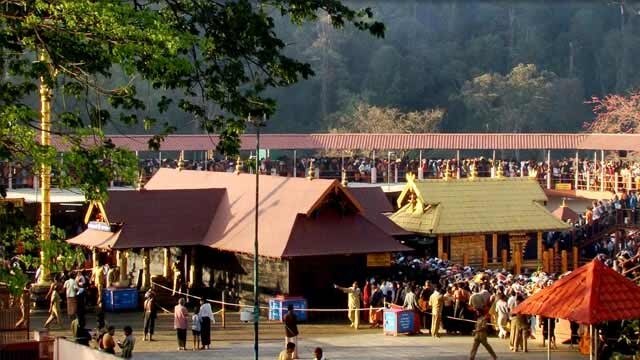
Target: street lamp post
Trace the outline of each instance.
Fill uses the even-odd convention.
[[[254,255],[254,276],[253,280],[254,284],[254,336],[254,359],[258,360],[259,356],[259,304],[259,268],[258,270],[259,260],[258,258],[259,254],[259,238],[258,234],[259,228],[259,181],[260,161],[259,157],[260,147],[260,127],[266,125],[266,115],[263,115],[263,120],[256,119],[253,123],[249,115],[249,122],[252,122],[256,129],[256,134],[255,181],[255,210]]]

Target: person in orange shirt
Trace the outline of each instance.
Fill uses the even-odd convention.
[[[593,214],[592,207],[590,206],[588,206],[585,213],[585,218],[586,224],[592,224],[593,222]]]

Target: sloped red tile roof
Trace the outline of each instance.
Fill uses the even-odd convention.
[[[217,210],[225,195],[225,189],[208,189],[172,190],[114,191],[109,192],[109,199],[105,205],[105,210],[110,222],[124,223],[118,241],[112,247],[117,248],[130,248],[198,245],[204,240],[210,225],[217,214]]]
[[[299,215],[311,216],[314,211],[319,208],[329,193],[341,191],[355,209],[362,214],[362,207],[351,193],[343,189],[337,180],[329,180],[296,178],[272,176],[261,176],[260,181],[260,201],[259,251],[260,255],[270,257],[301,256],[304,252],[297,250],[306,246],[296,241],[318,242],[317,237],[310,237],[306,240],[291,236],[298,223]],[[225,195],[217,209],[202,245],[227,251],[246,253],[253,253],[255,224],[254,212],[255,196],[255,175],[216,172],[164,169],[160,169],[146,185],[146,189],[187,189],[220,188],[226,189]],[[397,242],[374,224],[370,224],[363,219],[358,221],[346,215],[342,222],[354,221],[360,225],[365,222],[386,239],[384,243],[380,243],[380,236],[376,237],[363,249],[357,239],[341,237],[346,230],[331,226],[321,225],[346,246],[337,250],[319,243],[313,245],[313,253],[318,253],[320,248],[326,247],[323,251],[333,254],[369,252],[410,250]],[[288,253],[289,239],[294,239],[295,247]]]
[[[359,214],[348,216],[342,216],[336,212],[321,211],[318,215],[312,218],[299,214],[296,219],[289,239],[282,255],[284,257],[333,255],[338,254],[357,254],[410,251],[411,249],[399,243],[380,228],[363,216]]]
[[[471,150],[543,149],[560,150],[619,150],[640,151],[640,134],[607,134],[517,133],[434,133],[412,134],[261,134],[261,147],[267,149],[278,149],[287,150],[300,149],[319,150],[323,149],[366,150],[393,149],[397,150],[418,149]],[[169,151],[210,150],[216,147],[218,140],[216,135],[171,135],[166,137],[161,150]],[[148,151],[149,135],[108,135],[115,145],[135,151]],[[241,150],[255,150],[255,134],[246,134],[241,136]],[[59,138],[53,137],[52,144],[63,152],[69,147]],[[85,143],[89,144],[94,140],[88,137]]]
[[[584,324],[596,324],[606,321],[633,319],[640,319],[640,286],[604,265],[601,261],[593,260],[558,281],[551,286],[542,290],[525,300],[513,310],[514,313],[534,315],[541,315],[545,317],[564,319]]]
[[[409,232],[408,232],[397,225],[386,216],[385,213],[392,213],[394,210],[392,205],[381,187],[358,187],[354,188],[348,188],[348,191],[351,192],[360,203],[364,211],[364,216],[370,221],[374,223],[388,234],[394,236],[406,236],[414,234]]]
[[[67,240],[69,244],[84,246],[90,248],[109,249],[113,247],[116,242],[119,238],[121,231],[118,231],[114,233],[90,229],[86,229],[86,230],[79,234],[75,237]]]
[[[566,206],[561,206],[552,212],[552,213],[555,217],[561,220],[565,221],[570,220],[574,223],[576,223],[579,219],[579,215],[574,211],[570,208]]]

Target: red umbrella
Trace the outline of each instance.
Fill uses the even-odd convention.
[[[514,309],[512,313],[519,314],[539,315],[549,318],[555,318],[564,319],[588,325],[609,321],[632,319],[640,319],[640,286],[605,265],[600,261],[595,260],[583,266],[546,288],[526,299]]]

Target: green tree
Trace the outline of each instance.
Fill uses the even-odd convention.
[[[579,82],[559,78],[553,73],[546,71],[539,71],[535,65],[531,64],[526,65],[520,64],[514,68],[505,76],[496,73],[484,74],[465,83],[456,99],[464,104],[469,121],[467,128],[473,127],[482,129],[489,132],[520,132],[543,131],[565,131],[569,128],[577,128],[579,120],[575,118],[563,121],[559,124],[554,123],[553,119],[559,120],[554,113],[566,108],[569,104],[573,105],[581,99],[581,88]],[[577,116],[581,115],[579,107],[577,112],[571,109],[568,113]],[[565,96],[572,93],[572,99]],[[567,114],[567,110],[562,113]]]
[[[273,114],[277,102],[264,95],[265,89],[289,86],[314,74],[311,65],[284,54],[286,44],[275,34],[273,14],[278,14],[297,25],[317,20],[319,16],[326,16],[332,26],[340,28],[348,24],[377,36],[383,36],[384,24],[374,21],[371,9],[354,10],[337,0],[302,1],[296,0],[269,0],[258,3],[246,0],[220,2],[207,0],[154,0],[143,2],[136,0],[9,0],[0,3],[0,67],[4,75],[0,82],[0,158],[12,161],[30,159],[47,175],[51,166],[63,185],[81,187],[88,199],[105,199],[108,182],[116,177],[134,182],[136,171],[136,160],[130,151],[116,148],[102,130],[106,127],[142,125],[147,130],[157,128],[159,119],[149,116],[149,101],[139,94],[140,87],[153,88],[162,94],[153,101],[153,113],[161,115],[171,108],[178,108],[190,117],[202,130],[220,135],[219,149],[225,153],[238,152],[240,135],[247,127],[246,118],[251,115]],[[39,131],[55,133],[57,142],[69,148],[60,162],[54,147],[36,142]],[[165,135],[178,129],[166,120],[160,131],[150,139],[149,148],[158,150]],[[52,262],[55,255],[60,253],[59,242],[52,241],[41,249],[44,254],[43,261]],[[50,104],[61,97],[64,105],[47,122]],[[47,221],[43,223],[43,238],[48,239]],[[67,99],[75,101],[76,107],[64,106]],[[39,95],[42,115],[37,112]],[[177,93],[178,102],[168,95]]]
[[[358,102],[347,113],[339,117],[334,128],[329,130],[333,132],[350,133],[426,133],[438,131],[437,130],[444,115],[445,111],[439,108],[420,111],[404,112],[396,108],[373,106],[363,102]]]

